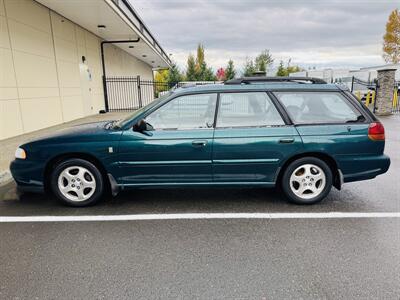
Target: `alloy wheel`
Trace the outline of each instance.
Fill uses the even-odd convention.
[[[325,187],[326,183],[326,176],[323,170],[319,166],[312,164],[305,164],[296,168],[293,172],[290,177],[290,188],[293,193],[297,196],[302,199],[311,199],[320,195],[323,191]]]
[[[58,178],[58,188],[62,195],[71,201],[77,202],[81,202],[89,199],[93,195],[96,190],[96,181],[94,176],[89,170],[84,167],[78,166],[72,166],[68,167],[61,172]]]

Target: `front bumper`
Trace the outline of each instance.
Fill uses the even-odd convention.
[[[17,184],[17,188],[21,191],[38,192],[44,192],[44,169],[45,165],[44,162],[38,161],[32,161],[26,160],[16,159],[10,163],[10,170],[13,177]]]

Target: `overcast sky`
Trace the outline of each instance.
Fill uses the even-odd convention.
[[[196,46],[200,42],[205,45],[207,62],[215,69],[226,65],[228,58],[233,59],[238,69],[242,68],[246,57],[255,57],[262,49],[270,49],[276,63],[292,57],[292,62],[305,68],[312,67],[357,67],[383,64],[382,53],[382,40],[388,16],[393,9],[400,8],[400,0],[351,1],[339,0],[312,0],[272,1],[250,0],[246,1],[230,0],[130,0],[134,7],[166,52],[172,54],[172,58],[183,68],[189,53],[195,53]]]

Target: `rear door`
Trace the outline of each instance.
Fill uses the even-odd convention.
[[[266,92],[237,92],[233,93],[220,93],[216,126],[214,135],[213,156],[213,166],[214,182],[227,182],[273,184],[280,164],[284,159],[300,150],[302,146],[302,141],[294,126],[286,124],[273,101]]]
[[[367,114],[361,112],[355,104],[339,91],[317,91],[295,92],[287,91],[274,93],[279,100],[286,109],[289,115],[295,124],[303,140],[305,151],[318,152],[323,152],[328,154],[335,158],[343,174],[354,172],[354,170],[361,172],[368,170],[368,164],[361,163],[362,159],[368,161],[368,156],[375,155],[380,152],[378,148],[382,146],[382,144],[371,141],[368,137],[369,118]]]

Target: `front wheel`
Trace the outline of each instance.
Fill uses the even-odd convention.
[[[323,161],[317,158],[311,157],[305,157],[294,161],[285,169],[282,179],[282,188],[285,195],[289,201],[298,204],[312,204],[322,201],[329,193],[332,186],[332,172],[328,165]]]
[[[53,191],[57,197],[59,199],[65,204],[72,206],[85,206],[94,204],[101,198],[104,188],[103,178],[97,167],[88,161],[80,159],[69,159],[63,162],[62,162],[56,166],[52,174],[51,185]]]

